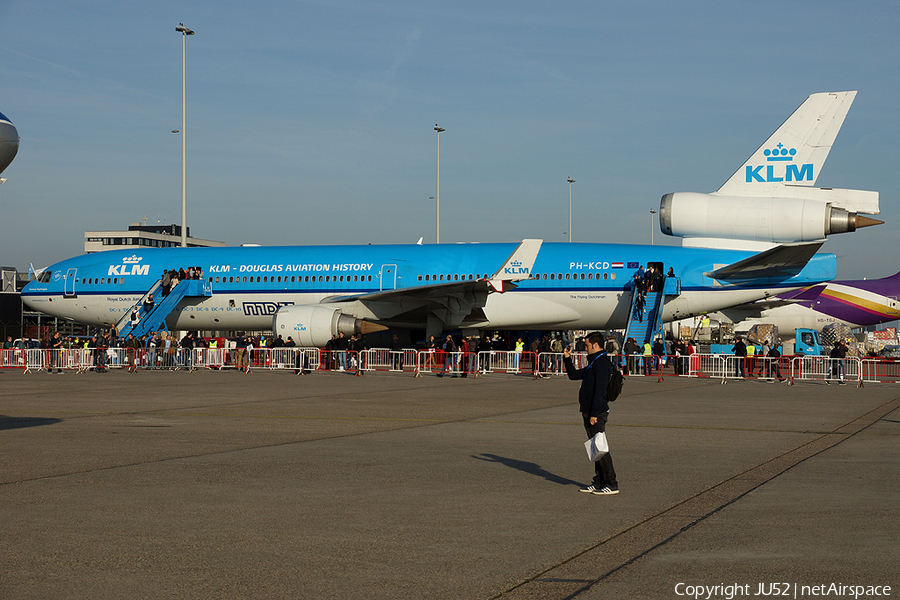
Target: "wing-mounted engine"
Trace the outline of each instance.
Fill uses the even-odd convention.
[[[273,329],[276,335],[282,335],[285,340],[288,336],[293,337],[298,346],[307,347],[321,347],[333,337],[342,332],[346,336],[357,334],[366,334],[386,330],[384,326],[345,314],[338,308],[326,305],[291,305],[282,307],[274,316]]]

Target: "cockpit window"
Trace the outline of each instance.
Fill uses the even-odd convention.
[[[46,270],[41,273],[37,279],[39,282],[44,283],[49,283],[51,280],[52,272],[47,270]]]

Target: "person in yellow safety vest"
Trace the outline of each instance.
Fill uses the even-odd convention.
[[[746,347],[746,365],[751,377],[753,376],[755,366],[755,362],[754,358],[756,350],[755,345],[748,343]]]
[[[217,342],[217,338],[211,338],[209,342],[209,346],[207,346],[211,349],[215,349],[218,347]]]
[[[515,367],[517,371],[520,364],[521,357],[524,350],[525,344],[522,338],[518,338],[515,344]]]
[[[643,347],[644,375],[649,376],[652,372],[651,367],[653,360],[652,346],[649,342],[645,342]]]

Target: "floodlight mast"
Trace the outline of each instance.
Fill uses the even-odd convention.
[[[182,33],[182,40],[183,44],[182,51],[183,64],[182,65],[182,127],[181,131],[182,141],[182,204],[181,227],[181,247],[187,247],[186,233],[187,229],[186,224],[186,70],[185,47],[185,38],[190,35],[194,35],[194,31],[186,27],[181,23],[174,29],[178,32]]]

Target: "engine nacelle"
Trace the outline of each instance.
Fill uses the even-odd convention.
[[[323,305],[291,305],[280,308],[273,318],[273,330],[276,335],[282,335],[285,340],[289,336],[293,338],[298,346],[307,347],[322,347],[334,336],[342,332],[348,337],[354,334],[363,334],[386,329],[385,327],[351,316],[342,314],[339,308]]]
[[[660,207],[660,226],[663,233],[674,236],[692,238],[719,238],[779,243],[812,241],[824,239],[827,235],[855,231],[856,228],[879,223],[879,222],[821,201],[805,198],[736,197],[697,193],[682,192],[666,194],[662,197]]]

